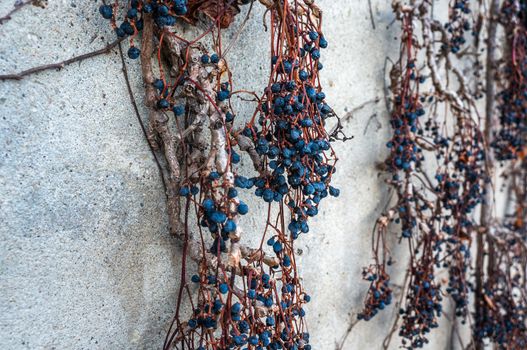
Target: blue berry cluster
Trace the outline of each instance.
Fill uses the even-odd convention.
[[[214,241],[210,248],[210,252],[215,255],[227,252],[227,243],[230,238],[230,234],[235,233],[237,228],[236,217],[239,215],[244,215],[249,213],[249,206],[238,198],[238,191],[234,187],[224,183],[222,176],[216,171],[211,171],[207,178],[202,181],[202,188],[209,189],[208,194],[201,203],[200,218],[200,223],[202,227],[207,227]]]
[[[291,224],[285,223],[288,218],[282,217],[283,225],[270,237],[265,237],[273,263],[263,261],[263,248],[257,249],[252,260],[247,264],[240,264],[237,283],[220,270],[216,275],[205,269],[191,278],[198,286],[201,303],[187,323],[195,335],[203,336],[212,331],[221,331],[222,335],[203,342],[200,346],[209,349],[211,343],[219,342],[224,349],[310,349],[309,334],[305,330],[305,305],[311,298],[305,293],[296,270],[293,240],[310,230],[306,219],[317,215],[319,202],[327,196],[339,196],[339,190],[330,185],[331,177],[335,170],[335,157],[324,128],[325,120],[334,114],[325,101],[325,95],[318,83],[318,73],[323,67],[320,61],[320,50],[328,46],[326,39],[315,29],[303,30],[299,28],[290,33],[306,43],[300,50],[282,42],[284,54],[272,57],[273,81],[266,89],[257,112],[258,120],[253,120],[241,133],[253,142],[254,150],[264,164],[258,177],[247,178],[239,175],[229,179],[234,171],[233,166],[241,161],[241,157],[233,148],[238,142],[236,135],[229,139],[225,148],[230,162],[226,169],[212,171],[200,179],[200,198],[190,197],[198,194],[191,185],[181,190],[179,194],[197,201],[199,224],[209,232],[207,251],[222,263],[224,254],[230,255],[240,239],[239,216],[247,214],[249,207],[238,198],[240,189],[255,189],[255,195],[267,203],[284,203],[292,210]],[[221,82],[212,98],[216,109],[221,112],[222,120],[210,129],[225,128],[226,135],[234,135],[233,124],[234,116],[230,106],[232,87],[230,82]],[[157,107],[164,110],[172,108],[177,116],[170,92],[161,79],[154,83],[160,97]],[[219,64],[221,57],[214,53],[200,55],[199,64],[203,67]],[[291,21],[292,16],[285,16],[283,21]],[[281,40],[277,30],[274,40]],[[244,284],[243,293],[239,289],[238,284]],[[293,29],[292,24],[283,27]]]
[[[410,177],[415,170],[420,168],[423,158],[422,150],[416,142],[416,137],[422,133],[421,118],[426,114],[423,105],[425,101],[419,94],[419,85],[425,81],[425,77],[419,75],[414,56],[416,50],[411,46],[403,48],[412,54],[399,63],[400,71],[400,76],[392,78],[393,105],[390,123],[393,131],[393,135],[386,145],[390,152],[385,162],[386,169],[391,173],[391,178],[387,180],[388,184],[395,189],[398,199],[397,203],[392,209],[393,215],[385,218],[389,221],[400,225],[402,238],[411,240],[418,222],[416,214],[426,209],[426,204],[423,199],[408,191]],[[387,269],[387,265],[391,265],[391,259],[386,261],[383,254],[376,252],[377,264],[363,271],[363,279],[371,283],[370,284],[363,311],[357,317],[368,321],[392,302],[392,291],[389,285],[390,279]],[[406,14],[402,21],[408,24],[403,26],[405,34],[411,36],[411,28],[412,18],[410,14]],[[384,240],[387,222],[378,227],[379,233],[378,240]],[[405,41],[403,45],[412,45]],[[385,243],[376,242],[377,245]]]
[[[485,184],[490,181],[486,173],[484,144],[481,135],[477,132],[470,137],[466,137],[470,130],[476,130],[468,125],[464,125],[459,130],[460,134],[455,135],[452,143],[453,147],[446,148],[443,153],[445,163],[451,167],[445,166],[445,170],[450,168],[450,173],[440,173],[436,174],[437,185],[434,189],[442,204],[443,215],[442,238],[438,239],[434,246],[436,263],[437,267],[447,268],[449,272],[449,280],[447,289],[455,303],[456,315],[464,318],[467,316],[468,296],[469,285],[467,281],[467,271],[470,264],[470,249],[466,244],[470,239],[471,235],[476,229],[476,224],[474,220],[474,209],[482,203],[485,196]]]
[[[408,90],[407,92],[394,98],[394,111],[392,114],[390,122],[393,130],[393,137],[386,145],[391,151],[390,156],[386,162],[389,170],[393,172],[400,170],[407,172],[412,171],[412,165],[419,166],[423,158],[421,149],[415,142],[415,135],[422,130],[419,125],[419,118],[425,115],[425,111],[419,98],[412,90]],[[415,83],[417,88],[418,84],[425,80],[419,76],[416,69],[415,62],[411,61],[407,65],[407,80],[406,84]]]
[[[403,339],[403,347],[410,349],[421,348],[429,342],[426,336],[431,330],[438,327],[438,319],[442,313],[442,298],[440,290],[435,284],[434,279],[434,272],[429,267],[429,263],[426,259],[427,254],[423,254],[423,258],[416,266],[412,268],[412,274],[405,307],[400,309],[399,312],[403,321],[399,334]]]
[[[480,340],[489,339],[501,349],[523,349],[527,347],[527,304],[523,301],[515,297],[506,281],[511,277],[506,275],[500,275],[500,279],[496,279],[487,285],[484,292],[486,299],[492,301],[492,307],[485,306],[482,310],[482,314],[476,314],[475,319],[475,326],[474,337]],[[514,284],[521,281],[522,277],[516,275],[512,280]]]
[[[326,96],[317,82],[317,77],[322,65],[320,61],[320,50],[327,47],[328,43],[323,35],[315,30],[308,30],[300,36],[303,44],[299,50],[291,51],[284,55],[277,55],[272,57],[273,80],[266,90],[259,107],[258,121],[254,120],[243,131],[244,135],[252,138],[256,151],[264,160],[267,170],[259,176],[251,179],[240,177],[236,179],[237,186],[244,188],[256,187],[255,194],[268,203],[285,201],[292,212],[292,219],[288,227],[291,237],[295,240],[300,234],[309,232],[307,218],[317,216],[319,203],[327,196],[338,196],[341,191],[330,185],[332,175],[335,171],[335,158],[329,142],[329,138],[325,130],[325,120],[333,115],[332,110],[325,101]]]
[[[500,116],[500,125],[499,129],[496,133],[492,143],[497,159],[501,161],[512,160],[517,158],[519,153],[523,151],[527,146],[527,140],[525,136],[527,133],[527,120],[526,116],[527,108],[527,84],[524,82],[527,77],[527,60],[521,63],[525,68],[523,69],[524,75],[517,80],[513,77],[510,87],[499,94],[500,104],[499,108]]]
[[[445,29],[449,32],[450,36],[449,47],[443,47],[444,50],[449,50],[454,54],[458,53],[466,42],[465,33],[472,29],[469,16],[471,13],[470,4],[470,0],[456,0],[451,2],[449,14],[449,21],[445,23]]]
[[[232,81],[224,82],[217,66],[222,59],[218,53],[206,53],[204,49],[188,45],[179,62],[167,62],[181,74],[172,84],[163,74],[152,83],[157,99],[153,108],[163,112],[171,112],[178,118],[177,127],[195,122],[195,107],[192,103],[178,104],[181,95],[207,109],[212,140],[224,138],[213,154],[217,158],[189,176],[187,167],[181,166],[183,176],[177,191],[186,207],[185,218],[189,216],[189,204],[194,202],[198,221],[200,251],[196,253],[193,239],[186,242],[194,254],[202,254],[198,272],[189,279],[199,289],[190,317],[177,315],[176,329],[170,328],[165,349],[179,342],[192,349],[311,349],[309,334],[305,325],[305,305],[311,298],[304,290],[297,272],[292,241],[302,232],[308,233],[307,218],[317,215],[319,201],[328,196],[339,196],[339,190],[329,185],[336,161],[324,127],[325,120],[333,115],[319,84],[318,73],[324,67],[320,61],[320,51],[328,45],[308,9],[305,20],[297,22],[291,12],[276,22],[274,41],[283,46],[273,58],[273,83],[267,89],[258,110],[260,132],[254,121],[242,132],[252,140],[265,168],[258,177],[250,178],[235,175],[234,167],[242,158],[233,148],[239,140],[233,128],[234,114],[231,108]],[[133,45],[133,39],[153,18],[155,34],[161,42],[161,35],[172,35],[165,27],[172,27],[181,16],[193,24],[196,11],[204,13],[219,27],[224,27],[238,10],[238,5],[251,2],[244,1],[227,4],[222,1],[193,3],[185,0],[131,0],[128,5],[123,20],[117,13],[119,3],[99,7],[100,15],[110,20],[118,38],[130,37],[132,45],[128,52],[129,58],[136,59],[142,52]],[[253,249],[243,246],[239,218],[249,212],[249,206],[239,198],[239,189],[256,187],[256,195],[268,203],[275,202],[286,203],[293,212],[289,235],[284,212],[280,213],[282,224],[271,237],[266,237],[269,254],[264,252],[264,247]],[[281,40],[280,29],[290,31],[289,35],[303,42],[301,49]],[[186,158],[193,150],[192,133],[182,150]],[[212,95],[203,80],[208,79],[216,88]],[[196,69],[201,70],[198,79],[190,78]],[[160,51],[167,49],[162,41]],[[284,6],[285,11],[292,11],[290,7]],[[215,48],[221,52],[221,43]]]
[[[469,292],[473,287],[471,283],[467,281],[468,275],[468,271],[470,264],[470,251],[468,245],[463,243],[449,245],[446,251],[446,256],[449,256],[453,257],[446,262],[442,266],[448,268],[448,284],[445,290],[451,296],[456,311],[455,316],[461,319],[462,324],[466,324],[466,317],[468,316]],[[438,262],[435,266],[439,266]]]
[[[275,300],[275,286],[270,275],[264,273],[258,277],[251,275],[248,279],[248,290],[244,299],[236,302],[229,302],[228,296],[232,292],[232,288],[228,282],[224,282],[214,275],[193,275],[191,281],[197,284],[204,284],[209,288],[217,289],[216,297],[212,297],[201,307],[195,309],[192,317],[187,323],[191,329],[215,330],[220,326],[217,321],[220,315],[228,312],[229,316],[223,315],[230,320],[229,331],[229,338],[221,337],[225,349],[238,349],[250,347],[256,349],[311,349],[309,342],[309,333],[303,332],[297,334],[293,331],[294,325],[292,321],[294,317],[302,317],[306,314],[302,307],[297,306],[294,300],[298,291],[293,284],[285,284],[281,289],[281,300]],[[255,316],[255,310],[253,305],[261,305],[267,308],[279,307],[282,311],[275,314]],[[307,294],[301,294],[302,302],[309,302],[310,298]],[[276,331],[280,323],[288,325],[280,331]],[[282,315],[288,315],[285,320]]]
[[[485,158],[475,154],[469,157],[465,154],[454,160],[449,158],[452,151],[452,139],[442,134],[443,130],[432,122],[433,115],[429,116],[425,123],[422,119],[426,116],[425,105],[434,102],[433,98],[420,95],[420,87],[427,79],[417,67],[418,48],[414,47],[412,42],[403,39],[402,51],[409,54],[402,58],[392,76],[392,87],[393,99],[391,121],[393,136],[386,145],[391,150],[385,164],[392,176],[386,181],[394,189],[397,196],[397,202],[378,224],[379,244],[385,245],[383,236],[387,231],[388,221],[400,225],[401,238],[409,241],[412,246],[412,257],[409,269],[410,279],[404,307],[400,308],[402,323],[399,334],[403,339],[403,346],[409,349],[421,348],[428,342],[427,335],[432,329],[438,326],[437,320],[442,314],[442,298],[440,288],[434,280],[434,268],[449,267],[441,265],[445,257],[445,252],[454,249],[454,245],[462,245],[462,238],[458,236],[448,237],[435,231],[438,221],[442,222],[447,217],[455,217],[453,224],[467,220],[469,214],[480,198],[480,170],[474,163],[474,158],[480,161]],[[358,315],[360,319],[369,320],[392,302],[392,292],[389,285],[390,279],[386,270],[391,264],[391,259],[385,260],[386,252],[381,253],[376,251],[377,264],[363,271],[363,278],[370,282],[364,310]],[[450,181],[443,175],[437,177],[438,184],[435,190],[429,184],[429,189],[444,201],[435,203],[429,200],[426,194],[419,192],[423,182],[416,183],[415,179],[420,178],[425,160],[422,143],[435,151],[437,162],[458,163],[453,172],[461,173],[452,175]],[[460,264],[460,274],[452,279],[452,295],[456,287],[463,291],[458,305],[465,305],[466,290],[465,279],[466,265]],[[413,14],[405,13],[402,17],[404,36],[412,37]],[[465,186],[463,178],[473,176],[475,186],[469,186],[471,191],[475,191],[473,200],[468,196],[464,196]],[[479,149],[475,147],[459,153],[470,152],[478,153]],[[463,212],[463,219],[458,221],[457,212]],[[417,242],[422,242],[422,248],[417,248]],[[455,147],[467,146],[460,143]],[[453,170],[449,165],[445,169]]]
[[[525,263],[519,262],[525,259],[525,242],[527,242],[527,155],[527,86],[525,82],[527,75],[527,1],[505,0],[501,8],[501,19],[505,30],[506,46],[508,51],[505,56],[504,65],[501,74],[503,90],[498,94],[498,105],[499,125],[491,145],[497,159],[505,164],[514,166],[505,169],[504,176],[514,184],[514,214],[504,218],[502,224],[494,229],[501,242],[492,246],[495,263],[489,262],[488,276],[482,292],[484,296],[480,302],[480,306],[475,312],[473,334],[474,338],[481,341],[488,339],[502,349],[527,349],[527,303],[524,296],[526,292]]]
[[[390,277],[385,269],[385,265],[375,265],[367,269],[363,269],[362,276],[364,280],[370,282],[370,287],[363,311],[357,315],[357,319],[368,321],[380,311],[384,310],[389,305],[392,303],[392,291],[390,287]],[[391,265],[391,262],[387,263]]]
[[[310,297],[306,294],[299,291],[292,278],[289,283],[284,283],[280,291],[280,299],[275,299],[276,293],[276,286],[270,274],[263,273],[260,277],[249,274],[247,281],[247,292],[244,299],[229,304],[228,297],[232,291],[230,284],[213,275],[192,276],[192,282],[204,284],[209,287],[201,292],[205,293],[212,288],[217,290],[216,297],[211,296],[210,301],[202,308],[196,309],[192,318],[187,322],[192,329],[199,328],[213,330],[220,326],[215,319],[221,314],[227,312],[230,323],[228,327],[230,336],[223,339],[227,349],[239,349],[243,346],[252,346],[256,349],[311,349],[309,342],[309,332],[298,332],[295,328],[295,318],[301,318],[305,316],[305,312],[301,305],[310,301]],[[253,316],[260,313],[254,309],[257,305],[270,309],[277,308],[281,311],[274,313],[260,314],[257,318]]]
[[[394,97],[392,117],[390,121],[394,135],[386,145],[390,150],[390,154],[386,161],[387,168],[392,174],[392,178],[388,181],[397,191],[399,198],[397,205],[397,217],[394,222],[401,224],[401,234],[403,238],[411,238],[417,223],[415,216],[415,208],[424,209],[419,207],[418,203],[421,199],[408,194],[406,182],[410,174],[420,167],[424,158],[422,150],[416,142],[416,136],[421,135],[423,131],[420,120],[425,114],[423,104],[426,100],[418,95],[419,85],[424,82],[424,77],[420,77],[413,59],[408,59],[405,67],[405,73],[399,82],[400,86],[397,90],[399,94]]]
[[[519,20],[517,18],[526,18],[527,5],[522,1],[519,8],[516,6],[516,2],[510,1],[506,1],[503,8],[503,14],[507,22],[508,33],[507,37],[508,45],[510,49],[503,72],[505,79],[505,88],[498,94],[499,108],[498,106],[500,124],[498,130],[495,134],[492,146],[497,159],[503,161],[518,159],[520,154],[527,152],[527,100],[527,22]]]
[[[267,244],[278,258],[279,264],[271,267],[269,272],[264,271],[262,261],[257,261],[241,269],[241,281],[246,287],[246,291],[243,295],[236,291],[232,281],[227,279],[224,273],[210,274],[210,270],[202,270],[200,274],[192,276],[191,281],[199,285],[199,293],[206,301],[194,310],[194,315],[186,322],[193,333],[202,334],[221,329],[229,335],[216,339],[229,349],[239,349],[250,347],[257,349],[310,349],[309,340],[309,333],[300,331],[300,326],[305,315],[304,304],[310,302],[310,297],[304,292],[295,272],[293,250],[277,236],[273,236],[267,240]],[[201,227],[207,228],[211,234],[213,242],[208,251],[221,261],[223,253],[227,253],[229,249],[227,245],[229,241],[237,241],[237,216],[248,214],[248,206],[238,198],[238,190],[230,184],[227,175],[212,171],[201,182],[201,199],[199,213]],[[193,186],[179,192],[183,197],[197,194]],[[208,343],[203,345],[203,349],[210,348]]]
[[[420,348],[428,343],[427,334],[437,326],[442,313],[443,295],[439,284],[433,278],[439,269],[448,271],[448,283],[444,288],[454,303],[456,316],[464,323],[469,314],[469,293],[476,289],[469,275],[471,262],[471,242],[475,234],[482,234],[475,208],[485,203],[489,181],[488,170],[488,151],[480,127],[469,111],[447,105],[455,123],[450,127],[445,119],[435,113],[433,108],[449,100],[444,91],[432,85],[432,93],[419,95],[419,85],[426,80],[415,67],[419,49],[410,38],[414,35],[412,28],[416,13],[399,12],[403,27],[402,56],[391,73],[393,100],[392,120],[393,138],[387,143],[390,153],[385,165],[392,177],[387,181],[396,192],[397,202],[378,222],[374,248],[376,263],[363,271],[363,278],[370,283],[365,308],[358,318],[368,320],[386,307],[391,299],[387,269],[385,239],[388,223],[393,222],[401,225],[401,238],[408,239],[411,246],[410,277],[405,305],[400,310],[402,322],[400,333],[405,348]],[[525,202],[527,165],[525,165],[527,136],[526,124],[527,106],[526,93],[527,11],[526,0],[504,2],[502,22],[506,28],[507,47],[513,51],[505,55],[507,65],[502,75],[506,77],[505,88],[499,95],[500,128],[496,132],[492,146],[498,159],[504,162],[510,160],[516,170],[512,173],[505,172],[514,184],[514,213],[509,215],[501,226],[495,227],[497,240],[491,239],[489,245],[488,267],[481,278],[487,281],[483,298],[476,293],[476,309],[473,338],[481,340],[489,339],[501,348],[525,348],[527,343],[525,289],[524,264],[516,264],[525,257],[525,249],[518,246],[527,241],[525,231],[527,206]],[[465,32],[471,29],[469,1],[451,1],[449,22],[445,24],[449,41],[442,47],[444,55],[458,54],[465,43]],[[430,178],[425,169],[424,151],[428,151],[426,163],[437,163],[435,178]],[[470,105],[479,97],[460,95],[463,104]],[[430,152],[436,160],[427,159]],[[430,115],[423,123],[421,116]],[[418,16],[429,15],[422,12]],[[430,113],[424,111],[429,107]]]
[[[442,215],[436,218],[442,222],[441,234],[434,243],[435,260],[437,268],[444,268],[449,270],[449,280],[447,289],[455,303],[456,315],[464,319],[467,315],[468,293],[470,286],[467,280],[468,267],[470,263],[470,250],[466,243],[477,228],[474,216],[475,209],[482,203],[485,196],[485,186],[490,180],[487,174],[485,162],[486,154],[482,134],[469,115],[459,115],[457,119],[458,124],[454,136],[444,136],[438,125],[431,125],[431,120],[427,121],[425,129],[436,146],[436,153],[437,161],[443,163],[435,175],[436,184],[433,189],[440,202]]]
[[[125,17],[119,25],[117,24],[118,16],[118,4],[108,5],[100,5],[99,12],[103,18],[110,20],[117,36],[121,38],[128,36],[134,36],[143,29],[143,14],[152,14],[156,25],[160,28],[167,26],[171,26],[175,25],[177,17],[187,15],[187,0],[131,0],[126,12]],[[140,55],[140,49],[132,45],[128,51],[128,57],[132,59],[137,59]]]

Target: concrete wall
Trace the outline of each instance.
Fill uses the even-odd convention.
[[[63,70],[38,73],[19,82],[0,82],[0,343],[3,349],[159,349],[174,311],[180,264],[180,248],[168,235],[163,192],[160,178],[130,103],[117,49],[108,54],[69,66]],[[344,130],[355,139],[335,146],[341,160],[335,182],[342,191],[340,198],[325,201],[309,235],[299,241],[301,268],[306,287],[313,297],[308,309],[308,319],[315,349],[334,349],[359,310],[367,288],[360,278],[361,267],[370,263],[371,230],[387,199],[386,189],[375,165],[386,157],[385,143],[390,131],[383,99],[383,68],[385,56],[396,56],[398,25],[387,26],[393,21],[389,0],[372,0],[373,30],[367,0],[320,0],[324,13],[325,35],[331,43],[321,59],[325,66],[322,76],[328,101],[341,117],[365,102],[380,98],[354,114]],[[102,47],[114,38],[108,25],[97,13],[99,1],[55,0],[44,10],[31,7],[24,8],[0,28],[0,73],[7,73],[61,60]],[[267,81],[268,34],[262,30],[263,8],[257,4],[236,48],[229,58],[237,87],[260,91]],[[372,322],[357,324],[347,340],[343,349],[380,349],[396,311],[393,306]],[[143,101],[138,61],[126,61],[137,101]],[[449,349],[450,327],[445,326],[435,332],[429,349]],[[265,223],[253,204],[252,216],[244,221],[256,236]],[[0,0],[0,15],[12,7],[13,0]],[[250,118],[250,107],[238,106],[240,118]],[[237,28],[245,13],[246,7],[232,28]],[[400,342],[395,335],[391,348],[397,348]],[[227,39],[232,38],[233,29],[224,34]]]

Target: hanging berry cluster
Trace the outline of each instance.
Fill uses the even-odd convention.
[[[377,221],[373,247],[375,263],[363,270],[363,277],[370,283],[365,308],[358,318],[368,320],[393,301],[387,268],[393,262],[385,239],[391,222],[400,226],[400,239],[408,241],[409,253],[408,273],[401,298],[399,315],[394,326],[400,326],[399,334],[403,339],[403,346],[407,348],[422,348],[428,341],[426,334],[438,326],[438,319],[443,313],[442,281],[437,278],[438,272],[444,269],[448,271],[448,282],[445,290],[454,302],[457,317],[464,319],[468,316],[469,271],[471,238],[477,231],[474,215],[475,208],[483,202],[488,177],[486,173],[484,139],[478,122],[474,96],[463,75],[453,63],[460,48],[465,43],[464,32],[471,27],[466,16],[470,13],[468,1],[451,1],[449,22],[444,25],[432,18],[429,1],[418,1],[409,6],[395,0],[393,7],[396,17],[402,23],[401,56],[390,72],[392,100],[391,123],[393,135],[387,146],[391,150],[384,166],[391,176],[387,182],[396,195],[397,202]],[[445,83],[442,79],[443,74],[454,77],[458,86],[453,89],[449,80]],[[433,170],[435,177],[428,176]]]
[[[175,25],[178,17],[183,16],[187,13],[187,0],[171,0],[167,1],[159,0],[149,1],[135,0],[131,0],[123,20],[118,24],[119,16],[115,15],[119,12],[119,2],[115,1],[112,5],[104,5],[100,6],[99,11],[103,18],[110,20],[113,28],[117,36],[121,38],[130,37],[130,47],[128,50],[128,58],[135,59],[139,58],[140,53],[140,49],[134,45],[134,40],[137,35],[143,28],[144,24],[143,17],[146,15],[152,15],[156,24],[159,28],[168,27]]]
[[[271,78],[254,116],[243,131],[246,136],[252,138],[256,152],[261,155],[264,165],[269,171],[262,172],[259,177],[249,181],[243,178],[237,179],[241,187],[250,188],[253,183],[256,187],[255,194],[267,202],[285,202],[291,213],[290,222],[288,226],[289,235],[283,233],[276,239],[288,242],[309,231],[308,218],[317,216],[319,203],[327,196],[338,196],[340,191],[330,185],[332,175],[335,171],[336,156],[329,143],[329,137],[325,129],[325,120],[335,114],[325,101],[325,94],[320,86],[319,73],[323,66],[320,61],[321,51],[329,44],[320,31],[320,22],[314,22],[309,9],[305,17],[299,17],[298,12],[305,9],[296,9],[285,1],[282,11],[271,14],[271,20],[274,25],[271,29],[272,43]]]
[[[444,26],[450,35],[449,46],[443,46],[444,49],[448,49],[455,54],[459,52],[466,42],[465,33],[472,29],[471,20],[468,16],[471,12],[470,4],[469,0],[452,0],[449,9],[449,21]]]
[[[499,113],[499,130],[496,134],[492,145],[495,150],[496,158],[501,161],[518,159],[527,146],[527,140],[525,136],[527,132],[527,117],[525,111],[527,107],[527,12],[525,1],[506,1],[502,9],[502,17],[507,33],[507,50],[506,57],[507,63],[503,70],[503,79],[506,86],[498,95],[500,102],[498,107]]]
[[[393,174],[388,183],[396,189],[400,202],[388,212],[388,215],[378,221],[378,232],[374,249],[376,263],[363,271],[363,278],[370,282],[370,287],[364,311],[357,317],[368,320],[392,302],[392,291],[389,285],[389,276],[386,270],[386,265],[391,263],[391,257],[386,255],[385,237],[388,221],[397,216],[396,221],[401,224],[401,236],[407,239],[411,237],[417,224],[414,211],[420,207],[415,205],[415,199],[412,185],[409,181],[412,171],[421,164],[422,159],[421,150],[415,142],[415,137],[419,128],[418,119],[424,115],[419,95],[419,86],[421,79],[418,75],[415,59],[416,50],[413,46],[414,43],[412,13],[408,12],[401,15],[402,27],[401,56],[396,68],[391,75],[391,88],[394,94],[393,104],[394,108],[390,121],[394,133],[392,139],[385,145],[391,150],[385,165],[388,171]]]
[[[145,103],[149,110],[148,139],[153,149],[162,156],[162,168],[166,191],[170,230],[183,244],[181,281],[175,315],[164,343],[164,349],[310,349],[304,306],[311,300],[303,287],[296,267],[294,241],[300,234],[309,232],[308,218],[317,215],[320,201],[329,195],[338,196],[340,191],[329,184],[335,169],[336,157],[330,145],[324,122],[335,114],[326,103],[319,79],[321,52],[328,44],[321,30],[321,12],[311,0],[262,1],[270,13],[272,52],[270,80],[250,122],[241,131],[234,127],[235,114],[230,98],[239,92],[234,90],[228,63],[223,56],[221,30],[229,25],[239,10],[238,5],[251,1],[156,1],[132,0],[124,10],[125,17],[118,26],[120,3],[100,6],[100,14],[110,21],[118,37],[130,36],[128,55],[132,60],[140,57],[145,90]],[[242,216],[248,213],[249,206],[238,198],[238,190],[251,188],[269,207],[265,232],[257,237],[261,244],[253,248],[243,244]],[[195,23],[201,17],[210,27],[194,40],[186,40],[177,34],[177,21]],[[236,166],[244,153],[250,158],[258,175],[250,178],[237,175]],[[197,263],[198,269],[187,282],[187,258]],[[215,50],[209,53],[202,41],[207,37],[211,39]],[[142,32],[140,49],[135,46],[138,32]],[[196,216],[198,226],[193,228],[191,214]]]
[[[527,109],[527,7],[526,1],[516,1],[508,0],[503,3],[499,16],[504,28],[506,42],[503,63],[498,74],[502,89],[498,95],[497,118],[499,125],[493,136],[492,145],[494,157],[502,164],[502,175],[507,187],[507,207],[504,215],[497,218],[487,229],[488,268],[483,279],[484,306],[476,314],[474,330],[474,337],[481,342],[485,339],[489,339],[501,348],[520,349],[527,347],[527,263],[526,259],[527,251]]]

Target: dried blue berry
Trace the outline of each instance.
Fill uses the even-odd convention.
[[[99,11],[103,18],[107,19],[111,19],[113,15],[113,10],[111,6],[109,5],[103,5],[99,7]]]
[[[135,47],[131,47],[130,49],[129,47],[128,54],[127,52],[129,58],[132,59],[137,59],[140,55],[140,51],[139,49]]]

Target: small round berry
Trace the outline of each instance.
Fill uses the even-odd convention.
[[[258,343],[259,341],[257,336],[251,336],[250,338],[249,336],[248,342],[249,340],[249,344],[254,345],[258,345]]]
[[[154,87],[159,90],[163,90],[164,88],[164,84],[163,80],[159,79],[156,79],[153,84]]]
[[[241,156],[237,153],[233,151],[231,157],[231,162],[234,164],[238,164],[241,160]]]
[[[210,61],[215,64],[219,62],[219,56],[215,53],[210,56]]]
[[[309,38],[314,41],[314,40],[318,39],[319,36],[317,32],[313,31],[312,31],[310,32],[309,33]]]
[[[115,32],[117,36],[121,38],[126,36],[126,33],[121,28],[117,27],[116,29],[115,27]]]
[[[292,70],[292,65],[289,61],[285,61],[283,64],[283,68],[286,73],[290,73]]]
[[[226,221],[224,225],[224,231],[228,233],[230,232],[234,232],[236,229],[236,224],[232,219],[231,221],[230,219]]]
[[[213,212],[212,212],[210,216],[211,221],[215,223],[220,224],[226,221],[227,219],[226,215],[223,212],[217,211]]]
[[[160,5],[162,6],[158,6],[157,9],[158,14],[162,16],[167,15],[168,15],[169,11],[168,7],[164,5]]]
[[[136,17],[137,17],[137,9],[133,8],[132,8],[128,10],[127,15],[128,18],[132,19]]]
[[[144,23],[142,19],[141,19],[137,21],[136,20],[135,25],[137,30],[140,31],[143,29],[144,25]]]
[[[319,46],[322,48],[327,48],[328,44],[327,40],[322,36],[321,35],[319,42]]]
[[[213,200],[209,198],[207,198],[203,201],[202,205],[205,211],[210,211],[214,210],[215,205]]]
[[[174,7],[174,11],[175,11],[177,15],[181,16],[185,15],[188,11],[186,4],[186,2],[179,2],[181,3],[177,3]]]
[[[135,47],[130,47],[128,51],[128,57],[131,59],[137,59],[140,55],[140,51],[139,49]]]
[[[204,64],[208,64],[210,62],[210,58],[207,54],[203,54],[201,57],[201,62]]]
[[[248,213],[249,210],[248,205],[241,201],[240,202],[238,206],[237,210],[240,215],[244,215]]]
[[[165,99],[160,99],[157,103],[157,107],[160,109],[165,109],[169,107],[169,102]]]
[[[184,114],[185,112],[185,107],[182,105],[175,105],[173,108],[173,112],[176,116],[180,116]]]
[[[233,304],[231,308],[232,313],[236,314],[240,313],[241,309],[242,309],[242,305],[239,303],[237,302]]]
[[[109,5],[103,5],[99,7],[99,11],[103,18],[107,19],[111,19],[113,15],[113,10],[111,6]]]
[[[200,277],[198,275],[194,275],[191,277],[191,281],[195,283],[199,283],[200,281]]]
[[[217,277],[213,275],[209,275],[208,277],[207,275],[207,281],[209,285],[215,285],[217,281],[216,278]]]
[[[228,193],[228,198],[230,199],[234,198],[238,196],[238,191],[234,188],[229,188]]]
[[[171,26],[175,25],[176,21],[176,17],[170,16],[166,16],[167,18],[167,26]]]
[[[229,98],[230,96],[230,95],[229,91],[222,90],[217,93],[217,98],[220,102],[225,100]]]
[[[181,187],[179,191],[179,195],[185,197],[183,196],[188,196],[190,192],[190,189],[186,186],[182,187]]]
[[[133,27],[129,22],[125,21],[120,26],[121,29],[128,35],[132,35],[136,32],[135,31]]]
[[[210,176],[208,176],[210,180],[215,181],[213,180],[218,180],[220,178],[220,174],[216,171],[212,171],[209,175]]]
[[[219,286],[219,290],[221,294],[226,294],[229,290],[229,288],[227,284],[225,283],[221,283]]]

